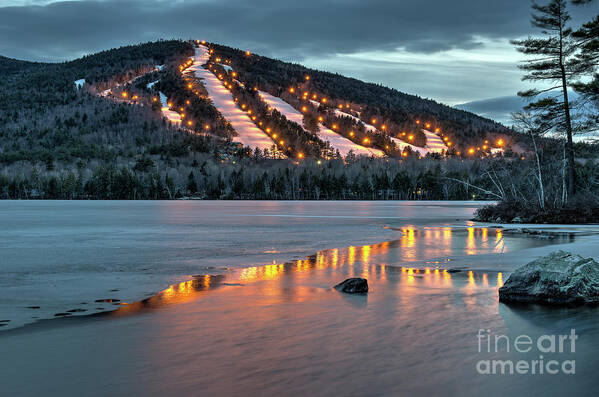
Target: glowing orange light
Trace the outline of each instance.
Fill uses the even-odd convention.
[[[278,142],[281,144],[279,145],[284,145],[284,141],[282,140]]]
[[[414,137],[415,136],[412,135],[408,136],[408,139],[411,141],[415,140],[414,139]]]
[[[188,88],[192,89],[190,88],[192,88],[192,84],[190,84],[192,83],[188,84]]]
[[[369,139],[368,138],[364,138],[363,141],[364,145],[365,144],[369,143]]]
[[[204,126],[205,130],[209,130],[210,129],[210,125],[207,124]]]
[[[128,93],[126,92],[122,92],[122,94],[121,94],[123,98],[127,98],[128,97]]]
[[[440,131],[440,128],[436,128],[435,131],[437,133],[441,132]]]
[[[324,121],[324,119],[321,115],[320,117],[319,115],[318,120],[320,122]]]
[[[417,120],[416,123],[417,124],[419,125],[420,124],[420,120]]]
[[[303,153],[299,153],[298,156],[299,160],[300,159],[304,158],[304,154]]]
[[[306,75],[305,78],[305,80],[310,80],[310,76],[308,75]]]
[[[290,93],[294,93],[295,92],[295,88],[291,87],[289,90]]]
[[[189,121],[187,122],[188,126],[192,126],[193,125],[192,121]]]
[[[468,153],[470,154],[474,154],[475,150],[474,148],[469,148]]]
[[[376,124],[377,121],[374,117],[371,121],[372,124]]]
[[[497,146],[501,147],[505,144],[504,143],[503,139],[499,139],[497,142]]]
[[[307,112],[307,110],[308,110],[306,106],[304,106],[301,108],[302,112]]]
[[[327,98],[322,97],[324,98],[322,98],[322,103],[326,103],[327,102]]]
[[[349,134],[352,138],[355,134],[352,130]]]
[[[333,131],[334,130],[338,128],[337,124],[333,124],[332,127]]]

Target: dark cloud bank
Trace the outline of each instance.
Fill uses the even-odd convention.
[[[457,1],[435,0],[386,0],[271,1],[209,0],[187,1],[121,1],[110,0],[106,1],[78,1],[54,3],[44,6],[0,7],[0,54],[12,57],[35,60],[61,60],[125,44],[161,38],[179,38],[198,37],[239,47],[248,47],[266,54],[300,61],[307,55],[327,54],[403,48],[409,51],[427,53],[454,48],[475,48],[478,44],[476,36],[495,38],[518,36],[528,31],[528,2],[524,0],[463,0]]]

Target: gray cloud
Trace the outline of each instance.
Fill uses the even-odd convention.
[[[160,38],[199,37],[301,61],[305,55],[360,52],[366,50],[403,48],[407,50],[427,53],[456,48],[475,48],[478,44],[475,36],[500,37],[513,37],[528,31],[528,3],[522,0],[473,0],[449,1],[419,0],[360,0],[253,1],[233,0],[163,1],[151,0],[109,1],[78,1],[0,8],[0,51],[7,56],[40,60],[72,58],[81,54],[128,43]]]
[[[445,53],[484,53],[489,43],[519,37],[531,33],[529,0],[290,0],[169,0],[111,0],[50,2],[50,0],[0,0],[0,55],[28,60],[59,61],[118,46],[163,38],[200,38],[295,62],[304,62],[313,67],[343,73],[450,103],[455,103],[516,92],[519,88],[519,73],[514,69],[518,55],[507,52],[501,62],[494,60],[458,58],[445,63]],[[402,63],[396,60],[387,64],[374,60],[352,59],[352,54],[372,53],[412,54],[423,58],[421,62]],[[596,3],[590,11],[588,6],[573,11],[586,19],[598,10]],[[429,56],[437,56],[437,63],[426,63]]]

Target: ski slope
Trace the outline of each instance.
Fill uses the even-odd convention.
[[[168,105],[168,100],[166,96],[166,95],[161,92],[159,92],[160,100],[162,105],[161,109],[163,116],[167,118],[169,122],[176,124],[180,124],[182,121],[180,114],[174,111],[170,110],[170,108]]]
[[[271,149],[274,143],[270,137],[258,128],[247,114],[237,107],[230,92],[224,87],[219,79],[208,70],[205,69],[201,66],[208,61],[209,57],[208,49],[204,46],[200,46],[196,48],[192,66],[188,69],[193,71],[196,77],[202,79],[204,85],[215,107],[232,126],[238,135],[233,140],[253,149],[257,148],[262,149]]]
[[[431,152],[435,152],[438,150],[432,149],[428,146],[428,134],[427,137],[427,146],[424,148],[413,145],[406,142],[400,139],[389,136],[390,139],[395,143],[398,148],[402,151],[407,148],[409,148],[414,152],[418,152],[421,156],[425,156]],[[341,111],[335,108],[335,114],[340,117],[349,117],[364,125],[364,126],[367,131],[376,133],[379,130],[374,126],[364,122],[359,118],[347,113]],[[436,138],[438,138],[434,133]]]
[[[444,142],[437,134],[427,130],[423,129],[421,131],[425,134],[427,141],[426,148],[433,152],[437,152],[439,153],[448,149]]]
[[[342,156],[346,156],[352,149],[354,154],[359,155],[382,157],[386,156],[381,150],[364,147],[359,145],[327,128],[320,123],[318,135],[323,141],[328,141],[333,148],[339,151]],[[302,113],[298,111],[290,105],[281,99],[263,91],[259,91],[259,93],[262,98],[270,107],[275,109],[285,116],[289,120],[303,126],[303,117]]]

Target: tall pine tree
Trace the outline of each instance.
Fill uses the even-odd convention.
[[[527,73],[522,79],[534,82],[540,82],[543,88],[537,88],[517,93],[521,96],[531,101],[524,109],[534,115],[537,123],[544,126],[546,130],[558,133],[566,133],[567,179],[567,189],[570,197],[575,194],[575,177],[576,173],[574,156],[573,139],[572,104],[568,95],[568,89],[580,75],[575,58],[577,51],[576,41],[572,38],[572,31],[567,25],[570,18],[566,8],[566,0],[550,0],[548,4],[544,5],[533,3],[532,25],[541,29],[542,37],[530,37],[526,39],[512,41],[518,51],[531,57],[518,66]]]
[[[587,79],[578,82],[573,86],[576,90],[584,99],[586,103],[585,110],[589,113],[587,120],[587,129],[597,130],[599,127],[599,74],[596,72],[599,65],[599,15],[595,15],[593,19],[586,23],[579,29],[573,33],[573,37],[576,39],[580,52],[577,57],[578,65],[580,72],[584,74]],[[576,4],[585,4],[593,2],[595,0],[572,0]]]

